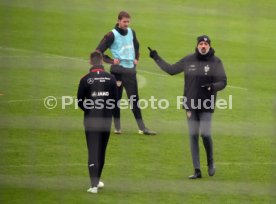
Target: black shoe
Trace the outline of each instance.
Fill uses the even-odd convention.
[[[211,165],[209,165],[208,168],[208,175],[210,176],[214,176],[216,171],[216,170],[213,164]]]
[[[144,128],[146,129],[140,130],[138,132],[139,134],[150,135],[154,135],[158,134],[154,131],[148,129],[148,128]]]
[[[202,178],[202,176],[200,170],[199,171],[195,171],[195,173],[194,174],[189,176],[189,179],[195,179]]]

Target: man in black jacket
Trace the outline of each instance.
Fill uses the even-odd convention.
[[[157,51],[149,49],[150,51],[150,57],[154,59],[158,66],[164,71],[171,75],[174,75],[183,72],[185,73],[184,98],[183,106],[186,110],[189,129],[191,154],[195,171],[193,175],[189,176],[190,179],[202,178],[200,167],[199,150],[199,134],[201,134],[206,153],[207,158],[208,172],[209,176],[213,176],[215,173],[215,169],[213,155],[213,145],[211,135],[211,124],[212,114],[215,108],[214,106],[217,92],[225,88],[227,83],[227,79],[222,62],[219,58],[214,55],[215,51],[211,46],[210,38],[206,35],[202,35],[197,38],[197,45],[194,53],[183,58],[176,63],[171,65],[166,62],[158,55]]]
[[[138,101],[139,101],[137,80],[136,75],[136,66],[138,62],[139,58],[139,43],[137,39],[135,31],[129,27],[130,19],[130,15],[125,11],[121,11],[118,16],[118,22],[115,27],[112,31],[106,34],[99,44],[96,49],[102,53],[104,53],[108,48],[112,52],[113,59],[106,55],[104,55],[104,61],[111,64],[111,68],[110,72],[114,75],[117,81],[118,98],[119,100],[122,98],[123,88],[124,87],[126,91],[127,95],[129,99],[133,99],[133,103],[132,111],[134,115],[139,128],[138,134],[155,135],[157,132],[147,129],[143,121],[141,112]],[[115,134],[121,134],[120,115],[120,108],[116,107],[114,113]]]
[[[116,92],[116,82],[114,77],[110,74],[104,71],[102,54],[98,52],[93,52],[90,56],[90,62],[92,66],[89,73],[83,77],[80,81],[77,95],[78,101],[78,105],[84,112],[84,124],[88,153],[88,165],[91,187],[86,191],[90,193],[98,193],[98,188],[102,188],[104,184],[100,179],[104,165],[105,159],[105,154],[110,134],[110,130],[112,121],[112,112],[116,105],[117,99]]]

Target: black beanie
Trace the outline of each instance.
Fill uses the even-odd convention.
[[[211,47],[211,42],[210,38],[206,35],[202,35],[202,36],[197,37],[197,46],[200,42],[204,41],[207,42]]]

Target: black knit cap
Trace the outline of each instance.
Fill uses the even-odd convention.
[[[210,45],[211,45],[211,41],[209,37],[207,35],[203,35],[198,37],[197,38],[197,46],[200,42],[204,41],[208,43]]]

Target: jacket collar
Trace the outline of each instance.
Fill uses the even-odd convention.
[[[200,54],[196,46],[195,51],[195,53],[196,57],[200,60],[208,60],[214,56],[215,51],[211,46],[209,52],[205,55]]]
[[[95,65],[97,66],[93,66],[90,68],[90,72],[95,72],[99,71],[103,72],[104,70],[104,69],[103,65]]]

